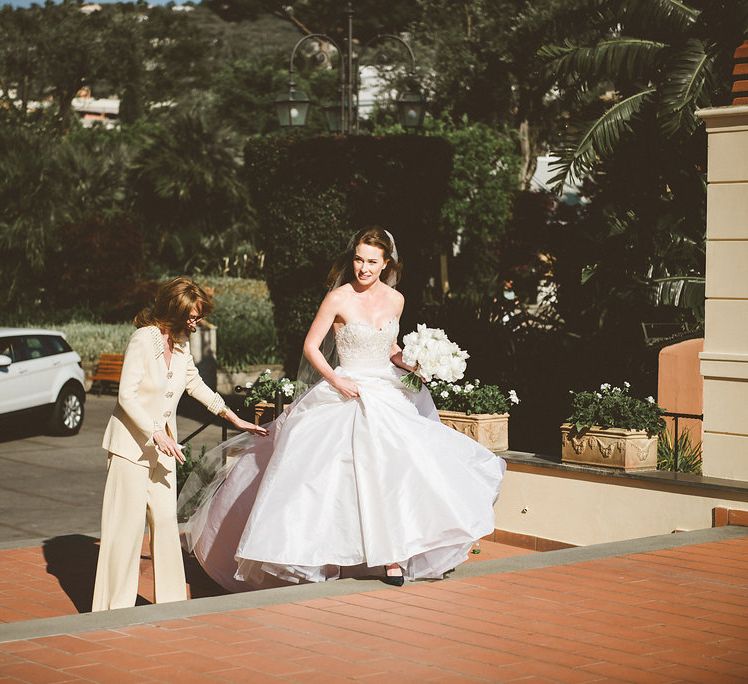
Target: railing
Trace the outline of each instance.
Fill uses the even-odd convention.
[[[279,389],[276,393],[273,409],[273,419],[277,418],[283,410],[284,406],[284,398]],[[191,433],[188,437],[180,441],[185,445],[189,443],[192,439],[203,431],[208,427],[213,424],[212,421],[208,421]],[[253,385],[247,386],[236,385],[233,393],[241,395],[249,393]],[[228,427],[224,421],[221,426],[222,434],[221,441],[224,442],[228,439]],[[237,413],[240,411],[237,408]]]
[[[673,418],[674,422],[673,456],[673,471],[677,473],[678,472],[679,444],[679,419],[690,419],[703,421],[703,414],[693,414],[677,412],[665,412],[661,415],[665,417]]]

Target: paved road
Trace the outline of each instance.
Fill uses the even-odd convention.
[[[18,540],[46,538],[64,534],[79,533],[97,535],[100,528],[100,509],[106,472],[106,453],[100,448],[101,438],[115,402],[115,397],[87,395],[85,423],[80,433],[73,437],[55,437],[42,434],[36,421],[10,422],[6,420],[0,423],[0,543]],[[214,446],[221,440],[221,428],[211,426],[192,441],[197,453],[202,445]],[[179,438],[184,438],[201,424],[195,421],[178,416]]]

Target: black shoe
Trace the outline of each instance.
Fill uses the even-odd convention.
[[[404,577],[402,574],[397,576],[390,576],[386,574],[383,579],[384,583],[390,585],[399,587],[404,585]],[[388,571],[385,567],[385,573]]]

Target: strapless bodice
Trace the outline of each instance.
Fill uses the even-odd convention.
[[[399,329],[398,319],[391,319],[379,329],[366,322],[348,322],[336,331],[335,336],[338,356],[342,367],[378,366],[388,364],[393,343],[396,341]]]

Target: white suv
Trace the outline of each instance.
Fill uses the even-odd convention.
[[[62,332],[40,329],[0,328],[0,416],[36,408],[47,409],[50,430],[56,434],[73,435],[79,431],[83,423],[85,398],[84,375],[79,355],[71,349]]]

